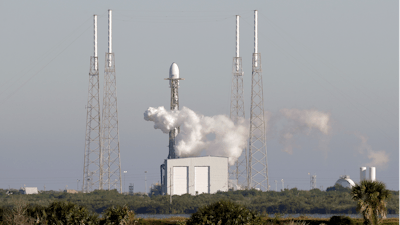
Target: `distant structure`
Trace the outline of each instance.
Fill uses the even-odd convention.
[[[316,175],[312,175],[311,182],[311,189],[316,189],[317,187],[317,182],[316,178],[317,176]]]
[[[230,113],[230,117],[236,124],[240,118],[245,118],[244,98],[243,77],[242,63],[242,59],[239,54],[239,17],[240,16],[236,15],[236,55],[233,59],[233,73],[231,89]],[[247,172],[247,148],[244,148],[241,156],[240,156],[234,165],[229,167],[229,179],[234,180],[237,185],[240,189],[247,188],[249,183]]]
[[[97,44],[97,15],[93,15],[94,29],[94,55],[90,57],[89,85],[88,90],[88,100],[86,108],[87,109],[86,122],[86,132],[85,143],[84,158],[83,179],[82,190],[85,194],[95,189],[102,189],[102,183],[103,174],[102,169],[101,140],[100,106],[99,93],[99,72],[98,67]]]
[[[174,62],[173,62],[170,67],[169,73],[169,77],[164,80],[169,80],[170,88],[171,88],[170,105],[170,110],[179,110],[179,94],[178,90],[179,86],[179,80],[185,80],[182,78],[180,78],[178,65]],[[178,126],[175,128],[171,129],[169,133],[169,146],[168,144],[169,150],[168,159],[173,159],[177,158],[176,153],[175,144],[176,146],[176,141],[175,139],[178,134],[180,130]],[[161,187],[163,184],[163,180],[164,180],[163,176],[165,168],[165,164],[161,164],[160,167],[161,183]],[[161,194],[164,194],[163,190]]]
[[[355,182],[349,178],[351,177],[347,175],[342,175],[344,176],[340,176],[340,178],[336,181],[335,185],[341,185],[342,187],[349,188],[353,188],[351,187],[355,186]]]
[[[265,125],[264,111],[263,88],[261,58],[261,53],[258,52],[258,11],[254,10],[254,51],[252,61],[252,75],[251,96],[250,119],[249,152],[248,172],[249,188],[258,188],[269,191],[268,171],[267,160],[266,134]]]
[[[228,158],[226,157],[204,156],[206,157],[194,157],[170,159],[166,159],[164,163],[165,167],[163,179],[162,192],[169,195],[180,195],[187,194],[196,195],[204,193],[212,194],[218,191],[228,191]]]
[[[369,180],[372,181],[376,181],[376,168],[374,167],[370,167],[369,172]]]
[[[104,87],[103,98],[102,125],[102,144],[103,172],[103,178],[104,187],[100,186],[100,189],[117,189],[121,194],[122,192],[121,165],[119,139],[118,119],[117,96],[116,76],[115,69],[115,56],[112,50],[112,10],[108,10],[108,51],[105,55]]]
[[[38,194],[38,190],[37,187],[21,187],[19,191],[22,194]]]
[[[376,167],[370,167],[369,170],[369,175],[368,180],[372,181],[376,181]],[[367,180],[367,167],[360,167],[360,181],[365,180]]]
[[[360,181],[368,179],[367,178],[367,173],[366,175],[367,169],[366,167],[360,167]]]
[[[132,183],[130,183],[129,188],[129,195],[131,195],[132,196],[134,192],[134,184]]]

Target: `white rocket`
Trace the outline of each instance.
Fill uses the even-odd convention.
[[[179,69],[178,65],[174,62],[173,62],[170,68],[169,73],[169,78],[165,78],[165,80],[169,80],[171,90],[171,94],[170,109],[173,110],[179,110],[179,93],[178,95],[179,80],[183,80],[185,79],[179,77]],[[168,159],[172,159],[176,158],[175,149],[175,138],[179,132],[179,127],[178,127],[171,129],[169,133],[169,152]]]

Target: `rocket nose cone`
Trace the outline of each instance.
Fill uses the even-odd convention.
[[[173,63],[172,64],[170,68],[169,74],[169,78],[179,78],[179,69],[176,63],[175,62]]]

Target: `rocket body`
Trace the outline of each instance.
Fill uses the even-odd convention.
[[[174,62],[171,66],[169,72],[169,78],[165,78],[170,82],[171,93],[170,106],[170,110],[179,110],[179,93],[178,95],[179,80],[183,80],[179,76],[179,69],[178,65]],[[179,132],[179,127],[178,127],[171,129],[169,133],[169,152],[168,159],[172,159],[177,158],[175,151],[175,146],[176,142],[175,139],[177,135]]]

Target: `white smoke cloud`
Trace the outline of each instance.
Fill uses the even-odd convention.
[[[313,128],[317,129],[324,134],[328,134],[330,130],[330,115],[331,114],[322,112],[315,110],[310,110],[288,109],[281,109],[280,111],[285,117],[294,121],[297,122],[299,127],[303,127],[305,126],[309,128],[309,129],[313,129]]]
[[[283,151],[284,151],[292,155],[294,147],[299,147],[295,141],[295,136],[301,134],[310,135],[312,131],[316,131],[324,135],[329,135],[331,130],[330,121],[330,114],[328,113],[318,111],[313,109],[309,110],[291,109],[280,109],[280,115],[287,120],[287,124],[281,130],[279,139],[281,144],[283,145]],[[329,140],[325,137],[321,137],[319,147],[326,150]]]
[[[180,132],[176,138],[176,154],[181,157],[199,156],[203,150],[209,155],[229,157],[229,164],[233,165],[241,155],[243,149],[246,147],[248,135],[248,123],[243,119],[239,119],[236,125],[231,119],[224,115],[220,115],[209,117],[197,114],[184,106],[181,110],[167,111],[162,106],[157,108],[150,107],[145,111],[144,116],[145,121],[154,121],[154,128],[162,130],[162,132],[167,133],[172,129],[179,126],[180,128]],[[208,140],[206,136],[209,134],[215,134],[215,140]]]
[[[389,156],[386,152],[382,150],[378,151],[374,151],[371,146],[367,143],[368,138],[362,135],[357,133],[358,134],[354,134],[359,138],[360,138],[361,142],[357,149],[360,154],[366,154],[369,159],[372,160],[365,166],[370,166],[386,168],[389,161]]]

